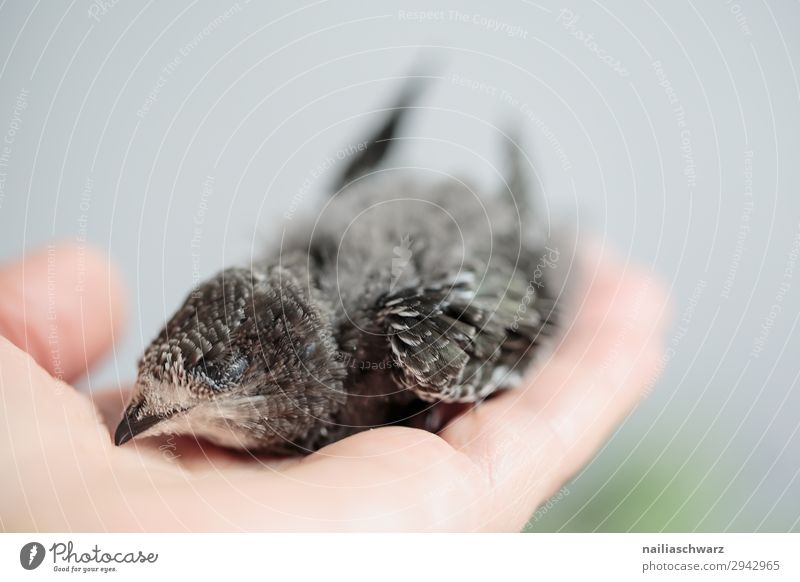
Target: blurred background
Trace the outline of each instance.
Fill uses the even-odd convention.
[[[395,2],[175,2],[165,3],[100,0],[53,4],[6,0],[0,6],[0,260],[55,239],[73,239],[108,249],[127,279],[131,309],[130,324],[112,356],[86,380],[84,389],[97,390],[134,379],[136,357],[195,283],[226,265],[244,263],[280,237],[286,213],[313,212],[337,173],[337,154],[358,143],[374,127],[417,62],[435,61],[437,78],[406,126],[391,162],[461,175],[488,189],[496,187],[503,165],[500,128],[516,127],[533,162],[543,222],[551,228],[573,229],[581,240],[602,237],[631,263],[651,266],[667,282],[676,307],[676,321],[667,340],[664,374],[646,399],[589,465],[531,517],[530,531],[800,531],[800,401],[797,327],[800,304],[800,88],[798,77],[800,6],[797,1],[628,2],[427,2],[398,9]]]

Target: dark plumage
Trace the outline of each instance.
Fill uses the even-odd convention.
[[[530,363],[554,323],[554,296],[549,276],[559,253],[545,246],[531,217],[517,149],[509,146],[511,172],[507,183],[496,195],[481,197],[458,179],[437,180],[405,170],[378,170],[417,87],[410,84],[383,127],[348,165],[331,201],[305,224],[293,227],[281,246],[250,269],[229,268],[197,288],[141,357],[135,393],[114,438],[118,445],[137,435],[191,433],[225,446],[280,453],[308,452],[360,430],[393,423],[437,429],[436,403],[478,402],[500,388],[513,387]]]

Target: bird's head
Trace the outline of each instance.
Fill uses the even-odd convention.
[[[277,267],[266,273],[256,273],[246,269],[229,269],[198,286],[146,350],[139,363],[138,376],[130,402],[115,433],[115,444],[120,445],[135,437],[163,434],[191,434],[223,446],[253,450],[278,450],[302,447],[314,431],[326,431],[345,398],[341,384],[343,366],[336,356],[337,348],[330,330],[329,312],[285,269]]]

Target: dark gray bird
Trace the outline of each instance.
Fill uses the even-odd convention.
[[[499,389],[514,386],[555,326],[555,296],[550,276],[559,254],[544,243],[531,213],[518,147],[509,139],[509,177],[495,195],[482,197],[460,180],[381,166],[397,129],[419,89],[419,82],[410,82],[377,134],[350,160],[330,200],[318,214],[301,225],[294,224],[278,249],[249,268],[229,268],[196,288],[141,357],[134,394],[114,437],[117,446],[135,437],[167,433],[192,434],[223,446],[282,454],[309,452],[361,430],[390,424],[401,424],[437,430],[443,404],[479,402]]]

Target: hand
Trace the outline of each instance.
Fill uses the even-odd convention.
[[[517,390],[509,391],[454,419],[439,435],[409,428],[382,428],[357,434],[304,458],[270,461],[220,449],[185,438],[146,439],[115,448],[108,430],[118,422],[125,399],[121,390],[85,395],[64,384],[77,378],[111,345],[123,319],[122,285],[104,257],[93,250],[64,244],[0,269],[0,336],[0,385],[0,473],[4,474],[0,503],[0,528],[13,531],[405,530],[520,530],[533,512],[586,462],[641,396],[659,369],[666,300],[660,286],[646,274],[596,254],[583,265],[587,290],[574,301],[578,316],[570,323],[553,355]]]

